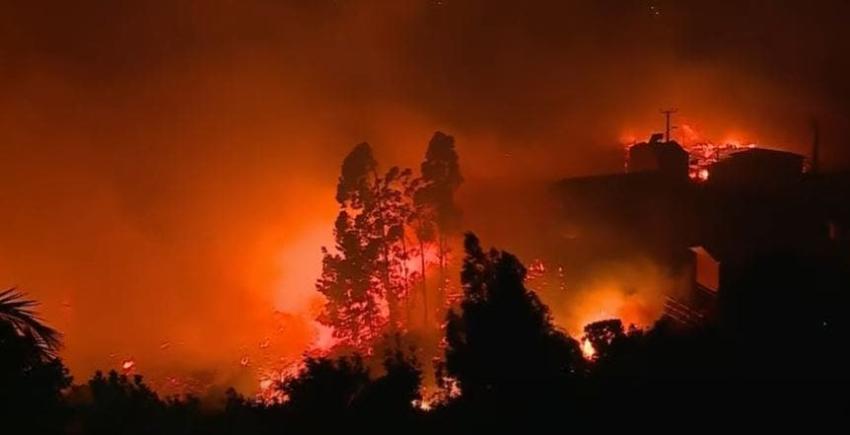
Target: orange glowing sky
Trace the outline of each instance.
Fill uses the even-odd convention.
[[[462,195],[468,228],[484,233],[484,241],[523,254],[533,250],[518,231],[481,210],[501,210],[492,197],[477,197],[490,186],[519,181],[531,182],[622,169],[621,139],[661,129],[660,107],[678,107],[681,122],[718,141],[734,138],[806,153],[811,118],[820,120],[825,159],[833,165],[843,162],[850,123],[847,51],[846,2],[827,1],[822,5],[736,2],[686,6],[674,1],[653,1],[663,15],[648,14],[646,1],[603,2],[429,1],[318,1],[310,2],[223,1],[173,2],[8,2],[0,6],[0,142],[4,177],[0,186],[0,287],[18,286],[42,302],[42,315],[66,334],[64,357],[79,382],[97,368],[116,368],[130,358],[141,373],[190,375],[215,383],[245,385],[254,376],[239,361],[298,356],[318,338],[312,318],[318,308],[313,283],[320,267],[320,245],[329,243],[335,208],[333,193],[341,159],[353,144],[369,140],[383,165],[417,166],[431,133],[439,128],[456,136],[466,182]],[[502,207],[506,222],[522,222],[528,214]]]

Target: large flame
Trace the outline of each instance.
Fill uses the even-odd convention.
[[[580,347],[583,355],[585,359],[589,360],[593,360],[596,354],[596,350],[591,342],[588,338],[583,338]]]

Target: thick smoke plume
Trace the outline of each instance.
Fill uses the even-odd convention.
[[[819,119],[825,166],[841,166],[850,129],[847,2],[688,2],[634,0],[590,2],[444,1],[270,1],[232,2],[5,2],[0,8],[0,144],[3,174],[0,184],[0,289],[16,285],[44,303],[44,316],[67,336],[65,357],[79,381],[98,368],[116,368],[131,358],[139,371],[163,381],[168,374],[192,375],[202,382],[254,385],[255,369],[264,359],[295,358],[322,336],[312,321],[319,307],[313,285],[321,266],[319,246],[329,244],[334,213],[333,191],[341,159],[354,143],[369,141],[384,164],[416,167],[433,130],[455,135],[466,180],[463,207],[468,228],[480,232],[483,240],[519,254],[535,252],[533,237],[523,237],[539,212],[510,205],[515,185],[622,169],[622,139],[660,129],[659,108],[678,107],[681,120],[716,141],[732,137],[806,153],[811,119]]]

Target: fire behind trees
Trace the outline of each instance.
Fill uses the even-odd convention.
[[[56,353],[58,334],[38,321],[32,309],[35,304],[16,291],[0,292],[0,424],[16,433],[129,434],[324,433],[337,429],[390,429],[425,433],[448,432],[470,425],[522,421],[597,425],[612,416],[636,418],[650,416],[711,418],[759,416],[754,404],[769,410],[820,416],[847,411],[845,401],[830,399],[850,377],[844,344],[850,336],[846,311],[850,274],[846,244],[828,252],[773,250],[742,260],[719,293],[715,315],[700,324],[684,324],[666,316],[645,331],[626,326],[617,318],[585,325],[583,337],[571,337],[556,326],[548,308],[528,286],[527,270],[517,257],[507,252],[483,248],[475,234],[466,234],[460,274],[462,288],[459,303],[438,317],[446,302],[443,276],[449,271],[447,239],[457,233],[460,213],[452,198],[462,180],[452,138],[438,133],[430,142],[420,178],[398,167],[381,172],[368,144],[358,145],[343,162],[337,193],[340,210],[335,229],[336,251],[325,250],[323,274],[316,287],[329,299],[321,320],[333,328],[340,351],[306,358],[296,372],[266,386],[279,400],[269,404],[245,398],[231,389],[215,407],[194,397],[161,398],[138,376],[96,373],[87,383],[73,385]],[[415,291],[421,291],[422,326],[444,320],[438,364],[434,368],[413,328],[420,318],[411,311]],[[427,286],[425,260],[437,265],[437,285]],[[430,375],[441,388],[437,395],[423,395],[423,386]],[[443,297],[424,309],[429,295]]]
[[[344,159],[336,193],[339,211],[334,227],[335,249],[323,248],[323,268],[316,287],[327,299],[320,321],[331,327],[339,345],[361,351],[368,350],[374,341],[385,333],[393,334],[413,327],[414,293],[418,288],[421,320],[418,324],[427,329],[437,324],[436,316],[444,310],[446,273],[450,239],[459,229],[460,211],[453,198],[462,181],[453,137],[437,132],[430,141],[421,169],[421,176],[415,178],[412,170],[393,167],[382,173],[368,143],[358,144]],[[428,283],[428,265],[432,251],[436,251],[438,275],[429,291]]]
[[[839,312],[847,306],[848,262],[824,262],[819,258],[783,256],[756,261],[736,283],[736,296],[720,303],[717,320],[689,329],[663,318],[650,330],[625,329],[619,320],[602,321],[586,326],[585,337],[596,351],[589,361],[582,354],[579,342],[554,326],[547,308],[525,284],[526,269],[516,257],[507,252],[483,249],[475,235],[467,234],[461,278],[463,293],[460,308],[448,313],[444,362],[438,369],[448,394],[436,402],[424,403],[419,391],[426,366],[415,359],[404,334],[389,337],[383,356],[352,355],[308,358],[298,373],[275,386],[287,400],[269,405],[244,398],[231,390],[220,407],[206,407],[196,398],[160,398],[137,376],[98,373],[86,383],[72,386],[60,359],[44,352],[32,336],[21,332],[6,318],[0,319],[0,357],[4,387],[0,392],[3,428],[15,433],[136,434],[223,434],[328,433],[335,430],[395,430],[411,433],[451,432],[493,423],[568,424],[574,427],[622,424],[641,417],[672,424],[680,418],[720,419],[760,419],[784,413],[817,418],[845,415],[847,403],[840,395],[850,359],[843,350],[850,333],[848,322]],[[383,369],[371,370],[366,358],[383,359]],[[764,293],[779,290],[774,300]],[[800,301],[796,308],[787,303],[793,299]]]

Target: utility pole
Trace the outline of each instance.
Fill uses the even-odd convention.
[[[671,122],[670,124],[672,114],[677,112],[679,109],[668,109],[664,110],[659,111],[665,115],[666,122],[665,131],[665,142],[669,142],[670,140]]]
[[[811,158],[810,165],[809,169],[811,173],[818,173],[820,164],[820,147],[819,132],[819,128],[817,120],[812,120],[811,124],[812,132],[812,141]]]

